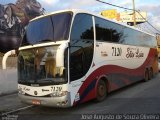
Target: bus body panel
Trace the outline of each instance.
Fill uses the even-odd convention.
[[[150,49],[146,47],[133,46],[129,45],[124,45],[112,43],[98,42],[97,42],[96,46],[96,50],[95,54],[96,60],[95,58],[94,62],[97,67],[100,66],[108,64],[119,65],[122,67],[128,68],[131,69],[135,69],[141,66],[144,62],[148,56],[149,52]],[[137,61],[138,59],[138,62],[134,62]],[[132,63],[134,64],[131,64]]]

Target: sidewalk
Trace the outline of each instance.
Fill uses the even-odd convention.
[[[17,69],[13,67],[14,68],[8,68],[5,70],[0,69],[0,96],[13,93],[17,92]]]
[[[16,56],[12,56],[8,57],[7,61],[7,65],[6,63],[7,66],[6,70],[3,70],[2,67],[2,59],[3,55],[4,54],[0,53],[0,96],[17,92],[17,58]]]

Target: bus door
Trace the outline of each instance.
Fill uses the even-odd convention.
[[[72,93],[73,99],[76,95],[77,97],[78,91],[82,84],[85,84],[86,75],[90,68],[92,61],[93,57],[94,45],[94,36],[93,25],[92,16],[87,14],[77,14],[75,17],[72,28],[70,40],[69,54],[70,64],[69,62],[70,74],[70,78],[71,88],[73,92]],[[78,97],[74,99],[79,99]]]

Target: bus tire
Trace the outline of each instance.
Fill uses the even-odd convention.
[[[148,69],[146,69],[145,71],[144,78],[145,83],[146,82],[150,79],[150,75],[148,74],[150,74]]]
[[[105,99],[107,95],[107,89],[106,84],[104,80],[99,80],[98,83],[96,90],[97,91],[96,94],[96,100],[97,102],[101,102],[101,101],[105,100]]]
[[[152,79],[154,77],[153,70],[154,69],[150,68],[149,73],[149,79]]]

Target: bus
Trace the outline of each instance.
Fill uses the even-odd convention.
[[[62,107],[62,108],[74,106],[87,101],[94,99],[99,102],[104,100],[107,97],[108,93],[141,80],[147,81],[153,78],[158,72],[158,63],[157,44],[155,36],[141,31],[132,27],[107,19],[100,15],[87,11],[72,9],[67,10],[58,11],[45,15],[40,16],[31,20],[26,29],[21,46],[18,51],[18,94],[21,101],[29,104],[56,107]]]

